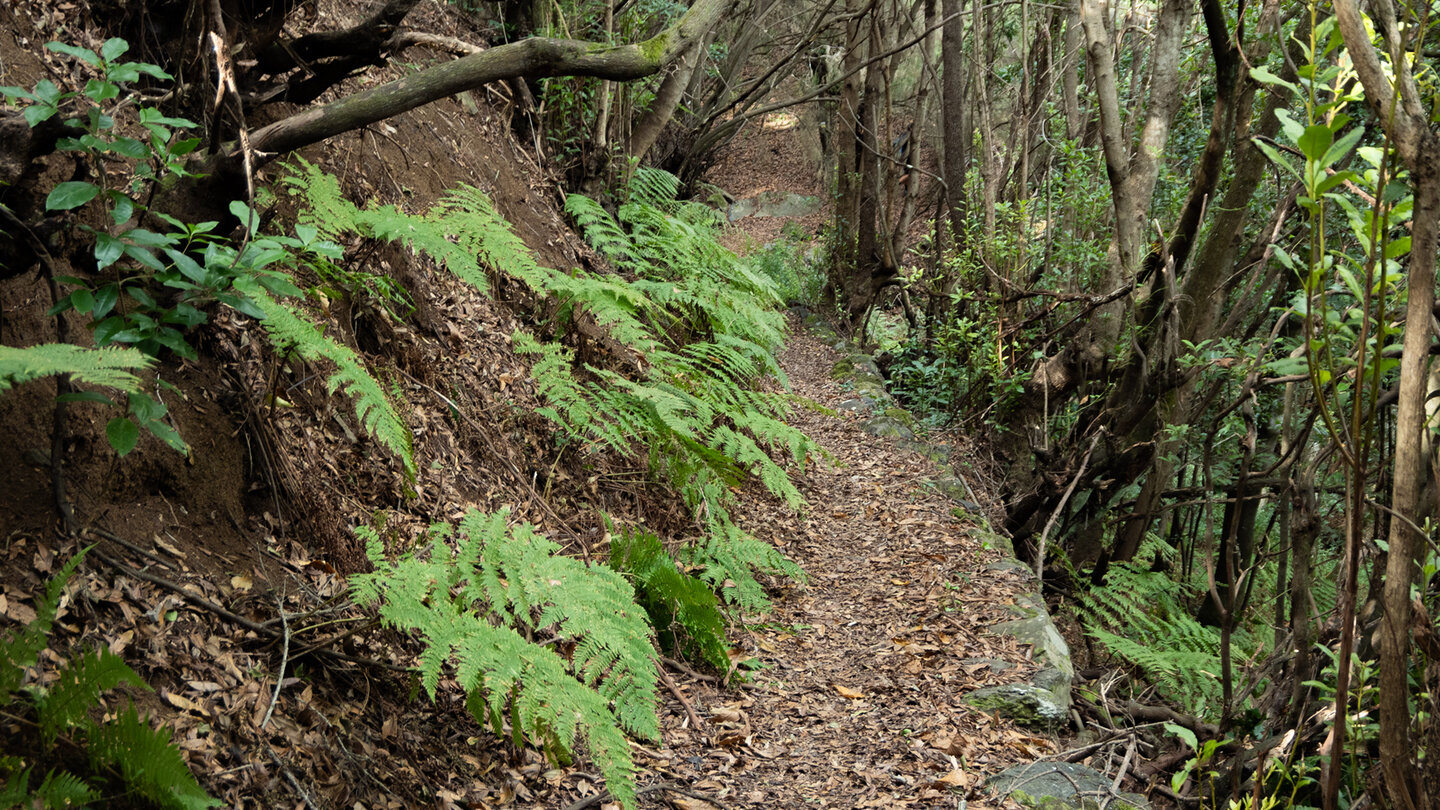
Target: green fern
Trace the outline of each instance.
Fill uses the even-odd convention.
[[[655,534],[639,529],[626,528],[619,536],[612,539],[610,556],[612,568],[627,574],[635,584],[640,601],[649,615],[663,648],[702,660],[722,673],[729,668],[728,644],[725,635],[726,623],[713,590],[701,580],[682,571]]]
[[[59,343],[20,348],[0,346],[0,392],[15,385],[42,377],[68,374],[79,382],[116,389],[128,393],[137,393],[141,390],[140,381],[129,369],[146,369],[154,362],[152,358],[133,348],[114,348],[92,349],[70,344]]]
[[[327,337],[314,325],[283,303],[271,297],[259,284],[247,279],[236,280],[235,288],[249,298],[265,315],[262,325],[280,350],[292,350],[308,361],[329,360],[336,365],[337,371],[329,377],[327,385],[331,393],[341,389],[354,400],[356,414],[364,428],[384,446],[400,457],[409,475],[413,477],[416,471],[411,434],[399,412],[358,355],[351,349]]]
[[[467,705],[476,718],[500,735],[508,718],[516,744],[528,739],[564,759],[578,733],[585,739],[614,796],[627,807],[635,807],[634,769],[624,732],[652,740],[659,739],[652,635],[628,583],[612,570],[555,554],[559,547],[524,524],[507,529],[508,512],[489,515],[471,511],[461,522],[458,534],[446,525],[436,525],[427,559],[412,555],[388,562],[373,530],[357,529],[377,570],[351,578],[358,602],[380,604],[380,617],[393,627],[420,632],[427,642],[418,664],[422,685],[434,699],[442,672],[451,667],[468,696]],[[536,634],[552,635],[556,644],[544,647],[529,640]]]
[[[84,725],[87,711],[97,704],[102,693],[126,683],[147,690],[147,684],[118,656],[106,649],[102,648],[92,652],[72,657],[61,670],[57,679],[50,685],[47,693],[36,697],[42,737],[47,744],[52,743],[60,731]]]
[[[531,373],[546,404],[539,412],[584,445],[645,459],[654,473],[672,484],[706,530],[719,538],[742,536],[731,524],[725,507],[747,473],[796,509],[803,500],[775,455],[788,457],[799,467],[819,447],[785,422],[791,400],[788,395],[754,391],[750,386],[767,374],[786,384],[773,353],[783,340],[784,322],[775,285],[719,245],[714,232],[720,221],[707,207],[675,200],[679,180],[659,170],[639,169],[624,192],[618,219],[590,199],[577,195],[567,199],[567,208],[598,250],[632,278],[594,274],[577,269],[567,274],[541,266],[498,214],[488,196],[473,187],[456,188],[422,216],[389,207],[359,208],[342,197],[338,181],[302,159],[285,182],[304,199],[302,218],[333,240],[348,232],[399,243],[429,256],[475,288],[488,291],[503,273],[554,299],[562,326],[583,312],[629,354],[628,373],[591,367],[576,368],[571,350],[518,333],[512,338],[517,352],[538,356]],[[740,559],[770,559],[749,546],[744,554],[709,554],[708,559],[726,560],[726,577],[740,577],[746,607],[763,605],[763,591]]]
[[[1164,574],[1133,563],[1112,564],[1105,585],[1078,594],[1076,614],[1088,633],[1118,656],[1140,668],[1150,680],[1173,699],[1197,708],[1199,714],[1215,714],[1221,707],[1219,630],[1200,624],[1191,614],[1184,586]],[[1142,551],[1142,557],[1154,553],[1174,553],[1169,547],[1152,539]],[[1240,628],[1231,639],[1238,649],[1252,646],[1250,635]]]
[[[170,730],[151,728],[132,707],[114,719],[92,730],[88,738],[88,749],[92,763],[98,768],[114,768],[120,772],[126,784],[142,796],[162,807],[178,810],[203,810],[223,803],[208,796],[193,778],[179,750],[170,743]]]
[[[753,571],[782,576],[804,582],[804,571],[769,544],[740,529],[730,522],[727,516],[717,522],[711,534],[698,543],[683,550],[680,558],[685,562],[703,568],[702,577],[725,595],[726,599],[744,611],[758,613],[768,610],[770,602],[763,588],[754,578]]]
[[[25,691],[39,718],[40,740],[34,755],[0,757],[0,774],[5,780],[0,792],[0,806],[77,807],[100,801],[102,793],[93,787],[106,775],[118,773],[128,789],[160,807],[181,810],[202,810],[222,803],[209,797],[195,780],[178,749],[171,745],[169,731],[152,729],[132,708],[115,718],[97,724],[90,716],[104,692],[124,683],[147,690],[145,682],[117,656],[104,649],[69,659],[48,689],[22,688],[26,669],[34,666],[48,641],[63,590],[86,552],[75,555],[52,577],[36,607],[36,618],[11,638],[0,642],[0,708],[8,709]],[[93,771],[90,781],[60,768],[45,768],[46,763],[59,758],[52,753],[57,739],[63,736],[87,752]],[[29,787],[35,773],[46,771],[39,787]]]

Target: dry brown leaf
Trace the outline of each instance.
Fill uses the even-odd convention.
[[[863,699],[865,696],[863,692],[846,687],[835,683],[833,686],[837,693],[848,699],[856,700]]]

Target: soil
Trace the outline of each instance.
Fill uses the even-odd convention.
[[[350,529],[379,524],[398,552],[436,521],[452,521],[466,510],[508,507],[577,554],[602,552],[600,511],[672,535],[689,525],[681,504],[643,476],[643,460],[589,456],[558,442],[541,416],[526,359],[513,353],[509,336],[534,319],[533,304],[512,291],[478,292],[404,250],[361,243],[347,246],[347,268],[391,275],[407,287],[415,310],[398,318],[378,298],[358,290],[315,309],[333,334],[365,354],[403,397],[422,465],[414,481],[360,430],[349,402],[325,392],[325,370],[279,356],[249,335],[255,324],[226,310],[198,333],[202,361],[166,364],[155,389],[193,450],[181,456],[147,436],[130,456],[116,458],[104,438],[105,408],[72,405],[62,473],[83,528],[77,537],[58,533],[48,454],[55,385],[39,380],[0,396],[0,537],[0,636],[31,619],[45,579],[82,546],[94,546],[67,590],[51,647],[30,677],[44,684],[68,652],[101,644],[124,657],[155,689],[123,693],[173,734],[200,782],[228,807],[563,807],[601,797],[598,777],[584,760],[562,766],[504,741],[474,723],[454,682],[444,683],[435,703],[415,693],[413,640],[382,629],[344,598],[344,574],[367,565]],[[832,454],[796,475],[809,506],[797,516],[753,487],[742,493],[746,527],[806,568],[808,583],[772,582],[774,610],[737,626],[732,638],[737,669],[726,680],[674,664],[661,710],[664,743],[634,747],[644,807],[925,807],[986,806],[983,777],[1054,750],[1055,743],[963,706],[966,691],[1026,675],[1028,650],[985,632],[1021,585],[1014,574],[989,570],[997,555],[927,482],[940,474],[930,461],[869,436],[843,415],[799,408],[793,420]],[[422,211],[458,182],[486,191],[541,261],[563,268],[597,261],[561,218],[558,193],[541,156],[511,137],[513,106],[501,92],[479,92],[435,104],[301,153],[337,175],[353,199]],[[709,178],[739,198],[768,190],[821,194],[804,129],[760,124],[744,130]],[[31,19],[23,9],[1,9],[0,84],[28,84],[58,63],[34,49],[48,31],[82,29],[63,4]],[[9,346],[54,340],[47,288],[32,272],[0,283],[0,338]],[[797,393],[829,408],[845,396],[830,376],[832,350],[798,331],[780,358]],[[479,35],[441,4],[422,4],[410,24],[461,39]],[[749,218],[727,236],[740,248],[774,240],[786,223],[777,218]],[[327,26],[356,16],[350,7],[320,2]],[[796,223],[804,233],[818,233],[824,210]],[[1008,660],[1014,667],[996,674],[981,658]],[[272,165],[260,179],[271,185],[285,170]],[[416,49],[407,60],[446,59]],[[377,79],[352,79],[339,94]],[[0,738],[22,739],[12,723]]]

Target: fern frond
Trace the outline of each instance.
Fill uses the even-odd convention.
[[[660,208],[674,203],[680,187],[679,177],[671,173],[654,167],[640,167],[634,172],[626,186],[626,191],[629,202],[636,202]]]
[[[170,731],[152,728],[142,720],[133,706],[112,720],[90,731],[87,750],[96,768],[113,768],[119,771],[128,786],[142,796],[162,807],[178,810],[204,810],[224,803],[208,796],[196,781],[178,750],[170,744]]]
[[[426,690],[434,699],[441,673],[450,666],[469,695],[468,705],[478,720],[500,733],[508,717],[513,733],[567,757],[576,735],[584,737],[612,792],[626,807],[634,807],[633,765],[624,732],[654,740],[659,736],[652,636],[630,585],[614,571],[555,554],[560,548],[525,524],[507,529],[508,512],[489,515],[471,511],[461,522],[457,533],[444,526],[433,529],[434,540],[425,560],[412,553],[392,563],[372,553],[376,571],[352,578],[358,598],[379,600],[381,619],[393,627],[420,632],[427,642],[418,667]],[[515,627],[552,633],[571,650],[568,660],[554,648],[530,643]],[[454,536],[458,547],[452,549],[447,540]],[[370,542],[374,532],[361,534]],[[366,542],[377,553],[378,543]]]
[[[27,799],[31,805],[47,808],[59,808],[82,807],[101,799],[101,795],[81,779],[68,771],[51,770],[32,794],[22,793],[16,805]],[[0,806],[7,807],[15,805],[5,804],[5,794],[0,794]]]
[[[65,588],[90,547],[86,547],[72,557],[50,578],[44,595],[35,606],[36,618],[16,632],[14,636],[0,642],[0,705],[6,704],[22,683],[25,669],[37,664],[39,654],[45,647]]]
[[[747,613],[762,613],[769,609],[770,603],[764,589],[755,578],[754,571],[785,576],[804,582],[804,572],[770,545],[739,529],[727,520],[703,540],[685,550],[682,559],[691,564],[703,567],[702,577],[723,593],[725,599]]]
[[[139,379],[128,370],[148,368],[154,360],[136,349],[115,347],[95,349],[64,343],[53,343],[21,348],[0,346],[0,391],[6,391],[13,386],[41,377],[68,374],[80,382],[117,389],[129,393],[138,393],[141,387]]]
[[[729,665],[728,644],[725,635],[726,624],[713,590],[702,581],[681,571],[656,535],[645,530],[628,528],[612,540],[610,556],[612,567],[629,575],[636,584],[637,592],[665,649],[681,651],[688,656],[697,657],[719,671],[726,671]]]
[[[97,704],[102,693],[122,684],[127,684],[148,690],[148,684],[119,657],[104,647],[89,653],[71,657],[49,688],[48,692],[37,699],[42,737],[47,743],[52,742],[60,731],[87,723],[87,712]]]
[[[252,279],[236,279],[235,288],[249,298],[266,316],[262,322],[275,345],[281,350],[292,349],[307,361],[330,360],[338,370],[328,378],[327,385],[330,394],[342,389],[353,400],[357,417],[368,433],[388,449],[400,457],[408,474],[413,477],[416,471],[411,434],[402,417],[378,382],[371,374],[360,357],[354,351],[326,336],[315,326],[285,304],[273,298]]]
[[[296,158],[296,164],[286,164],[287,174],[281,182],[303,197],[303,203],[300,207],[299,222],[315,227],[319,233],[328,239],[334,240],[338,235],[357,230],[359,210],[354,204],[344,198],[338,178],[303,158]]]

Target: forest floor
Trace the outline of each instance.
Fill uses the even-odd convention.
[[[668,778],[715,797],[718,807],[956,807],[965,796],[971,809],[987,806],[983,793],[972,792],[985,778],[1009,766],[1054,752],[1055,744],[963,704],[962,697],[976,688],[1017,680],[1029,673],[1028,650],[1009,638],[986,634],[986,628],[1007,618],[1006,607],[1025,584],[1015,572],[991,568],[1003,555],[971,532],[974,519],[928,484],[941,473],[931,460],[861,431],[858,418],[802,409],[792,423],[819,441],[834,459],[812,465],[798,482],[810,505],[803,516],[792,515],[771,499],[746,493],[744,528],[770,541],[805,569],[810,579],[805,586],[786,585],[775,597],[773,612],[739,632],[738,649],[758,665],[740,688],[721,688],[709,678],[680,677],[680,686],[706,726],[697,733],[679,707],[672,704],[664,750],[643,752],[639,763],[657,779]],[[848,394],[828,373],[840,356],[808,334],[797,333],[779,358],[798,394],[833,410]]]

